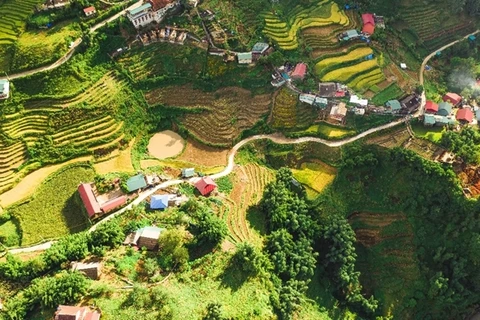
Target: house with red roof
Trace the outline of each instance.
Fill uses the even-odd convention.
[[[83,183],[78,186],[78,191],[79,193],[86,210],[89,217],[90,218],[102,212],[102,211],[98,202],[94,194],[91,184]]]
[[[89,6],[91,7],[84,8],[83,11],[85,15],[86,16],[88,17],[94,15],[96,12],[96,10],[94,6]]]
[[[55,313],[54,320],[99,320],[101,315],[99,312],[90,310],[88,307],[81,307],[73,306],[59,305]]]
[[[108,201],[102,204],[101,207],[100,207],[103,213],[107,213],[117,208],[126,204],[127,200],[126,196],[122,196],[111,199]]]
[[[457,121],[458,121],[465,124],[470,123],[473,121],[473,115],[474,117],[472,110],[469,108],[463,108],[457,111],[456,116]]]
[[[374,33],[375,27],[375,22],[374,15],[370,13],[364,13],[366,14],[362,14],[363,25],[362,32],[365,33],[370,34],[370,35]]]
[[[444,102],[448,102],[452,104],[453,106],[457,106],[461,103],[462,99],[463,98],[459,95],[455,93],[449,92],[443,96],[443,100]]]
[[[195,184],[195,186],[200,193],[204,196],[205,196],[211,193],[217,186],[217,185],[213,180],[211,177],[207,176],[208,177],[203,177],[198,181]]]
[[[432,101],[428,100],[427,99],[425,106],[425,112],[427,113],[434,114],[438,112],[439,108],[438,104]]]
[[[290,78],[299,80],[303,80],[306,74],[307,69],[307,65],[304,63],[298,63],[295,67],[293,72],[291,73]]]

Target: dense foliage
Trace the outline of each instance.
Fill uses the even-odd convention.
[[[447,131],[442,134],[441,143],[446,149],[450,150],[463,159],[466,163],[473,164],[477,164],[480,160],[480,135],[479,131],[471,127],[466,127],[460,131]]]

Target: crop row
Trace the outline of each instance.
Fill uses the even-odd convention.
[[[315,69],[318,74],[321,69],[331,66],[336,65],[343,63],[360,59],[365,57],[368,55],[373,53],[372,49],[368,47],[359,47],[361,48],[356,48],[341,56],[326,58],[321,60],[315,65]]]
[[[333,71],[329,72],[322,77],[321,76],[321,80],[326,82],[331,81],[337,81],[345,83],[349,82],[354,76],[367,70],[379,67],[378,66],[376,59],[372,59],[374,60],[369,60],[361,62],[355,65],[333,70]]]

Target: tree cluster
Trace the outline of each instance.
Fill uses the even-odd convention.
[[[478,164],[480,160],[480,135],[479,131],[470,127],[466,127],[459,132],[453,131],[448,131],[442,134],[441,143],[445,148],[451,151],[464,160],[468,164]]]

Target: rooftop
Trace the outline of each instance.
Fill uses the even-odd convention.
[[[259,42],[255,44],[252,49],[252,52],[257,53],[262,53],[266,51],[269,47],[269,45],[267,43]]]
[[[130,15],[134,16],[135,15],[151,8],[153,6],[149,3],[146,3],[141,6],[131,10],[129,10]]]
[[[137,175],[132,177],[128,179],[126,183],[127,185],[127,190],[130,192],[135,191],[142,188],[146,187],[146,183],[145,178],[143,174],[139,174]]]

